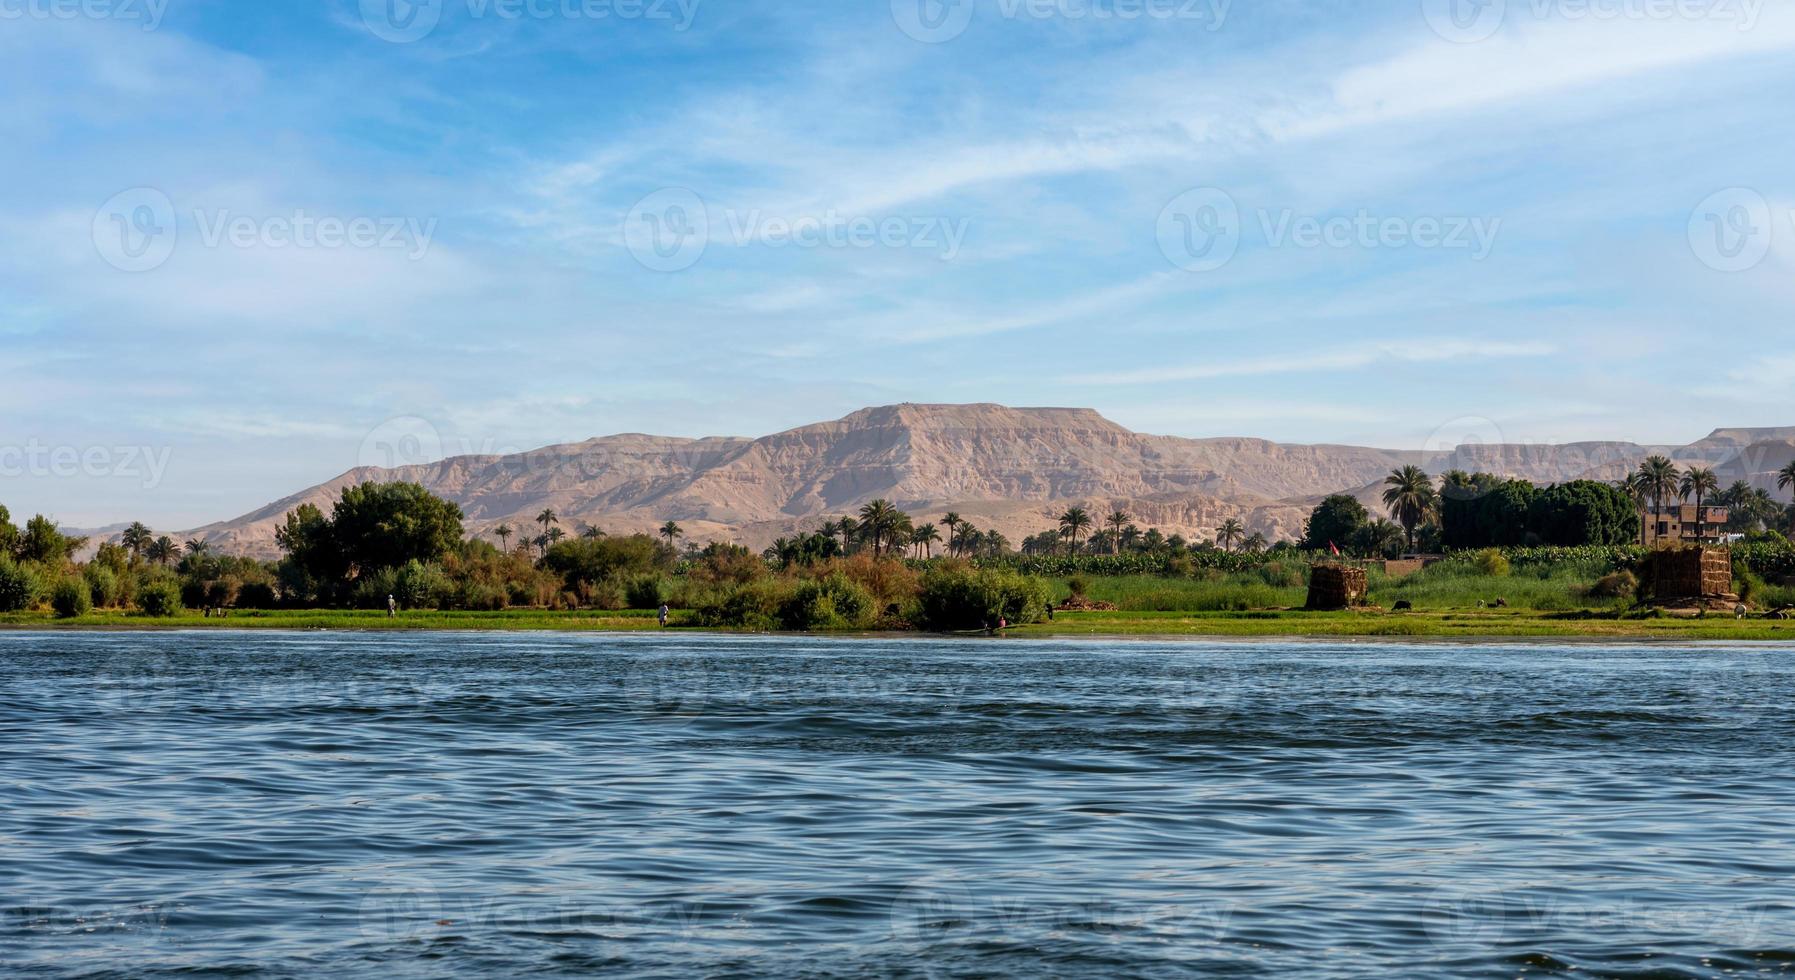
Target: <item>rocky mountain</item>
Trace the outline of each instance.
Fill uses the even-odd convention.
[[[693,540],[732,540],[755,547],[853,511],[880,496],[921,518],[935,519],[950,510],[1016,541],[1052,526],[1055,514],[1076,503],[1098,513],[1123,508],[1142,525],[1195,538],[1208,537],[1221,522],[1233,517],[1273,539],[1297,536],[1313,504],[1329,492],[1369,493],[1395,467],[1414,462],[1436,473],[1456,467],[1549,482],[1626,470],[1654,451],[1715,464],[1731,461],[1758,476],[1786,461],[1795,446],[1773,440],[1787,430],[1720,430],[1701,442],[1677,450],[1616,442],[1551,446],[1479,445],[1430,454],[1333,445],[1291,445],[1244,438],[1191,439],[1134,433],[1087,409],[908,404],[865,409],[845,417],[759,438],[679,439],[629,433],[503,456],[461,456],[419,466],[357,469],[240,517],[189,532],[228,552],[275,555],[274,530],[286,512],[308,501],[328,510],[343,488],[369,480],[412,480],[461,505],[476,534],[503,523],[527,529],[541,510],[552,507],[568,530],[587,522],[614,533],[652,530],[666,520],[679,520]]]

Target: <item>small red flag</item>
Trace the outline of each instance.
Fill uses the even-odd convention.
[[[1333,541],[1330,540],[1329,545],[1330,550],[1333,556],[1339,557],[1341,553]]]

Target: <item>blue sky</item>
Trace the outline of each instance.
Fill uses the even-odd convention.
[[[1467,438],[1693,440],[1718,425],[1795,424],[1787,315],[1795,292],[1794,4],[1772,0],[1430,0],[1383,5],[1289,0],[911,0],[774,4],[701,0],[446,0],[414,10],[403,0],[0,0],[0,452],[0,503],[81,526],[138,518],[170,530],[229,517],[365,462],[527,448],[622,431],[756,435],[899,400],[1090,406],[1140,431],[1415,447]]]

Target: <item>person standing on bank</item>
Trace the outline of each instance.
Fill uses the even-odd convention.
[[[387,605],[389,618],[396,618],[397,605],[395,597],[389,593],[387,600]]]
[[[669,613],[669,606],[664,602],[659,606],[657,614],[660,627],[664,628],[668,625]]]

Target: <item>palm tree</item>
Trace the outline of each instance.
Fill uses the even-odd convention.
[[[1122,531],[1129,523],[1131,519],[1124,511],[1117,509],[1108,516],[1106,523],[1112,532],[1112,554],[1119,554],[1121,549],[1121,537]]]
[[[920,557],[927,558],[932,557],[932,545],[941,540],[941,535],[934,524],[925,524],[914,529],[911,540],[918,548]]]
[[[564,538],[566,534],[560,527],[552,527],[546,533],[546,537],[551,545],[558,542]]]
[[[1388,557],[1393,549],[1404,545],[1406,532],[1397,525],[1383,518],[1378,518],[1365,527],[1364,531],[1367,551],[1370,556],[1383,556]]]
[[[1256,553],[1263,552],[1266,548],[1268,543],[1267,540],[1262,532],[1255,532],[1245,543],[1245,549],[1250,552]]]
[[[957,553],[956,542],[956,537],[959,527],[963,522],[961,516],[956,512],[949,512],[939,519],[939,524],[947,529],[947,543],[949,554]]]
[[[1431,479],[1419,466],[1407,465],[1393,472],[1385,481],[1386,489],[1382,498],[1391,515],[1402,525],[1408,550],[1413,553],[1415,545],[1415,528],[1436,511],[1438,504],[1438,495]]]
[[[120,541],[129,552],[133,561],[140,559],[146,550],[153,543],[153,535],[149,528],[140,522],[133,522],[123,533]]]
[[[1092,519],[1086,510],[1080,507],[1072,507],[1059,517],[1059,525],[1061,534],[1070,540],[1072,553],[1076,554],[1080,535],[1092,526]]]
[[[165,566],[172,562],[178,553],[179,549],[175,541],[167,535],[163,535],[151,543],[146,550],[146,558],[159,565]]]
[[[192,556],[203,556],[209,552],[210,546],[208,542],[198,539],[188,539],[184,545],[184,549],[187,555]]]
[[[1626,494],[1640,513],[1640,543],[1643,548],[1646,543],[1646,526],[1645,507],[1650,498],[1650,494],[1644,474],[1636,470],[1616,482],[1617,489]]]
[[[516,531],[513,527],[506,523],[502,523],[491,530],[501,540],[501,549],[508,552],[508,539]]]
[[[883,543],[895,529],[898,523],[899,513],[890,501],[881,498],[874,500],[861,508],[860,517],[863,533],[869,537],[873,545],[875,559],[881,556]]]
[[[606,536],[606,532],[601,528],[597,526],[588,524],[583,524],[580,533],[581,537],[589,540],[602,538]]]
[[[536,522],[542,525],[544,536],[548,533],[550,525],[558,523],[558,517],[552,508],[547,508],[534,518]]]
[[[858,524],[852,517],[844,516],[835,523],[841,537],[843,554],[849,553],[858,533]]]
[[[1779,470],[1777,476],[1777,486],[1779,490],[1785,490],[1795,485],[1795,460]]]
[[[1241,522],[1234,518],[1229,518],[1219,528],[1216,535],[1217,544],[1221,546],[1224,551],[1232,551],[1234,543],[1244,538],[1245,530]]]
[[[670,550],[675,548],[675,540],[684,534],[683,530],[676,522],[669,520],[659,528],[659,535],[665,539]]]
[[[1704,522],[1703,503],[1706,497],[1719,491],[1719,483],[1717,475],[1711,469],[1692,466],[1683,477],[1678,486],[1678,493],[1681,500],[1687,501],[1692,495],[1695,499],[1695,537],[1698,542],[1702,540]]]
[[[1678,485],[1678,469],[1671,460],[1661,455],[1654,455],[1647,458],[1640,466],[1638,474],[1642,487],[1653,503],[1652,515],[1654,520],[1661,516],[1664,500],[1676,492]]]

